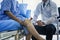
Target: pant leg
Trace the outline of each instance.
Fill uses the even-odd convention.
[[[50,25],[46,25],[45,30],[46,28],[46,40],[52,40],[53,36],[53,34],[55,34],[56,29],[54,25],[52,24],[48,24]]]
[[[46,36],[46,40],[52,40],[53,34],[55,33],[56,29],[54,25],[52,24],[50,24],[43,27],[39,27],[37,24],[35,27],[39,34],[47,35]],[[37,40],[33,37],[32,35],[32,40]]]
[[[45,27],[42,27],[41,25],[41,27],[37,25],[35,25],[35,27],[38,33],[41,34],[45,35],[46,34]],[[36,38],[32,36],[32,40],[38,40]]]
[[[22,29],[22,26],[17,22],[13,20],[0,20],[0,32],[7,31],[15,30]]]

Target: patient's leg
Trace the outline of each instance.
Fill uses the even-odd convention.
[[[43,38],[39,36],[39,34],[34,27],[34,25],[29,21],[31,20],[26,19],[24,22],[24,24],[27,28],[30,33],[38,40],[45,40]]]
[[[33,35],[30,34],[26,35],[26,40],[30,40],[32,36]]]

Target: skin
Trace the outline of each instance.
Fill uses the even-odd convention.
[[[39,19],[36,23],[40,26],[43,26],[45,23],[40,20]],[[31,21],[33,18],[30,18]]]
[[[39,19],[36,23],[40,26],[43,26],[45,23],[40,20]]]
[[[36,23],[40,26],[43,26],[45,24],[40,20],[39,19]],[[30,33],[26,36],[26,40],[30,40],[32,36]],[[34,18],[30,18],[30,22],[32,19]],[[40,40],[46,40],[44,39],[40,38],[42,39]],[[37,38],[37,40],[38,40],[38,39]]]
[[[34,28],[34,25],[32,24],[28,18],[27,20],[23,21],[18,19],[16,16],[13,15],[14,14],[9,11],[8,10],[4,11],[5,14],[8,15],[8,17],[9,17],[14,20],[21,24],[21,25],[24,25],[28,30],[32,36],[33,35],[37,40],[45,40],[43,38],[39,36],[39,33],[36,31],[36,29]],[[27,38],[28,38],[28,36],[29,36],[30,39],[30,35],[27,35]],[[34,32],[34,33],[33,33]],[[28,39],[27,40],[28,40]]]
[[[39,19],[36,23],[40,26],[43,26],[45,23],[40,20]],[[28,40],[33,36],[30,34],[28,35],[27,35],[26,39]],[[46,0],[41,0],[45,3],[48,1]],[[33,18],[30,18],[31,21]],[[44,39],[43,38],[43,40],[44,40]]]

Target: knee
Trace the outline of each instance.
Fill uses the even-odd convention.
[[[24,25],[28,26],[32,24],[30,20],[27,19],[24,21]]]
[[[53,24],[49,24],[47,27],[49,31],[53,33],[54,34],[56,30],[55,26]]]
[[[56,31],[56,27],[52,24],[49,25],[49,26],[52,31]]]

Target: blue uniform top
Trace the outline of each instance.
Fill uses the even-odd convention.
[[[16,0],[3,0],[1,4],[1,11],[0,16],[0,20],[2,20],[11,19],[3,12],[6,10],[10,11],[11,12],[16,16],[18,16],[19,13],[17,9],[17,5],[18,5]]]

